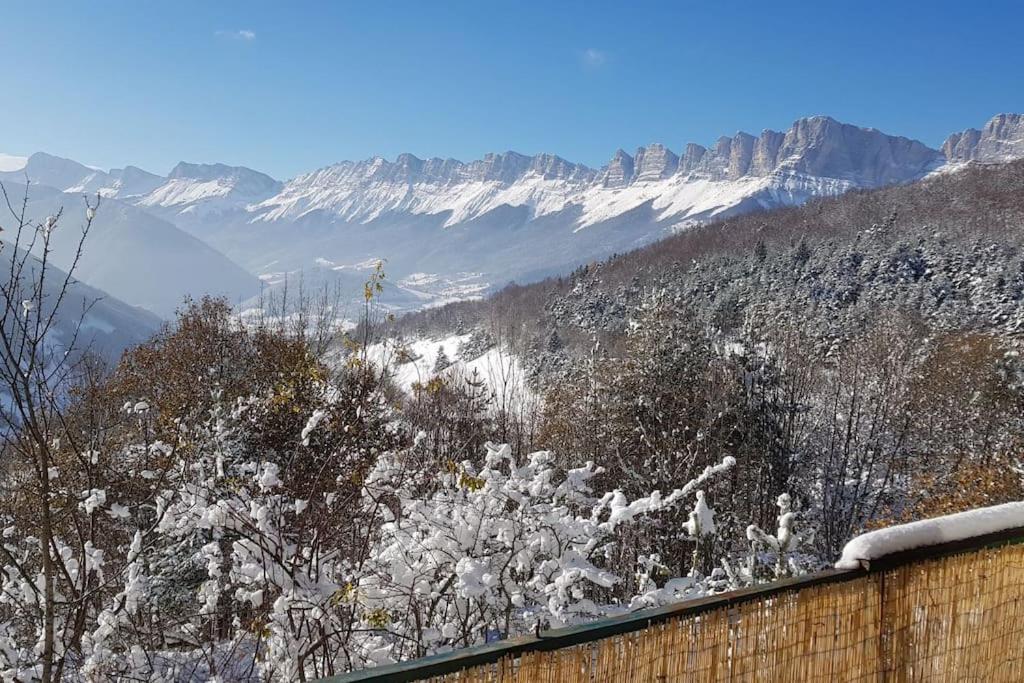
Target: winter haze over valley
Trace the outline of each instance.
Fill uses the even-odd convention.
[[[400,154],[394,161],[378,157],[356,162],[341,162],[281,181],[255,170],[216,163],[180,163],[163,176],[133,166],[104,170],[45,152],[0,158],[0,179],[13,190],[27,181],[32,185],[30,213],[49,216],[72,195],[98,195],[105,201],[78,277],[124,301],[167,318],[185,295],[220,294],[243,306],[257,305],[259,292],[302,284],[309,289],[330,285],[358,300],[367,274],[383,259],[389,279],[382,301],[398,312],[484,296],[511,282],[526,283],[568,272],[579,265],[633,249],[695,225],[751,212],[802,204],[810,199],[913,181],[934,173],[952,172],[968,163],[998,163],[1024,157],[1024,115],[999,113],[981,127],[951,134],[939,150],[916,141],[818,116],[799,119],[787,130],[725,136],[706,146],[691,142],[675,150],[657,142],[630,153],[619,149],[602,168],[590,168],[550,154],[493,153],[471,162]],[[72,254],[58,251],[54,261],[61,266]]]

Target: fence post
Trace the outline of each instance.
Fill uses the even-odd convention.
[[[885,584],[886,572],[884,569],[878,573],[879,586],[878,591],[880,604],[879,611],[878,638],[877,653],[878,651],[880,678],[881,683],[887,683],[888,678],[885,629],[886,631],[886,605]]]

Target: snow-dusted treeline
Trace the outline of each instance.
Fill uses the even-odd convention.
[[[863,528],[1020,498],[1020,453],[1024,430],[1021,420],[1020,324],[1024,319],[1023,163],[990,167],[972,167],[909,185],[851,194],[797,208],[739,217],[684,232],[657,244],[578,269],[569,276],[530,286],[511,286],[488,301],[457,304],[404,317],[395,323],[398,333],[427,335],[457,329],[483,337],[496,329],[513,348],[544,406],[537,442],[562,454],[582,453],[607,465],[618,485],[628,487],[683,472],[727,454],[743,463],[726,494],[741,511],[738,519],[721,519],[731,538],[750,519],[768,526],[780,488],[811,516],[818,531],[812,544],[827,558]]]

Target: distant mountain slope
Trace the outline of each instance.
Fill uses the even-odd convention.
[[[171,316],[186,296],[223,295],[235,302],[252,297],[259,292],[259,282],[255,277],[206,244],[170,224],[128,203],[109,198],[102,200],[76,272],[76,277],[132,305],[143,307],[165,318]],[[34,184],[29,191],[28,216],[37,222],[64,209],[64,216],[53,238],[53,261],[60,268],[70,267],[83,219],[84,205],[82,197]],[[25,194],[25,186],[4,182],[8,192],[17,203]],[[10,234],[0,232],[0,238],[11,239]]]
[[[307,173],[283,183],[249,168],[181,163],[165,178],[131,168],[107,173],[43,154],[29,157],[25,171],[38,182],[71,191],[93,191],[128,202],[197,236],[273,285],[308,270],[316,281],[347,280],[360,263],[383,258],[394,281],[416,285],[395,284],[391,301],[397,307],[435,305],[454,297],[479,295],[512,280],[529,281],[644,244],[697,224],[759,210],[802,204],[810,198],[836,196],[853,189],[874,188],[915,180],[937,170],[958,168],[968,162],[995,163],[1024,156],[1024,116],[1002,113],[981,129],[952,135],[939,151],[919,142],[819,116],[799,119],[785,132],[766,130],[757,136],[741,132],[706,147],[691,142],[677,152],[659,143],[639,148],[633,155],[620,150],[599,170],[551,155],[489,154],[473,162],[399,155],[393,162],[378,157],[360,162],[343,162]]]
[[[68,349],[80,320],[81,328],[75,347],[79,352],[87,350],[100,356],[113,365],[124,350],[147,340],[159,330],[162,323],[160,318],[144,309],[129,305],[107,293],[74,279],[70,284],[68,294],[57,313],[56,321],[47,340],[49,344],[64,350]],[[53,306],[67,273],[49,264],[45,284],[44,306]],[[4,244],[0,256],[0,280],[7,281],[11,272],[11,245]],[[25,277],[34,279],[41,268],[39,259],[32,259],[26,266]]]

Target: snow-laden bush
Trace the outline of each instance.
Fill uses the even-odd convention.
[[[517,464],[508,446],[489,446],[485,462],[478,471],[467,461],[442,474],[440,487],[428,497],[419,497],[420,482],[403,480],[401,460],[382,458],[364,486],[367,505],[375,506],[385,497],[397,498],[393,509],[384,506],[384,522],[362,576],[345,597],[359,605],[365,620],[382,627],[373,644],[379,649],[366,657],[402,658],[483,641],[488,633],[511,635],[525,633],[540,625],[561,626],[649,605],[654,595],[627,595],[617,590],[622,578],[609,571],[605,560],[622,526],[638,523],[644,516],[681,504],[704,481],[734,465],[731,459],[706,469],[699,477],[668,493],[651,492],[648,496],[630,501],[618,490],[595,496],[589,482],[603,470],[591,462],[560,475],[549,452],[536,452]]]

